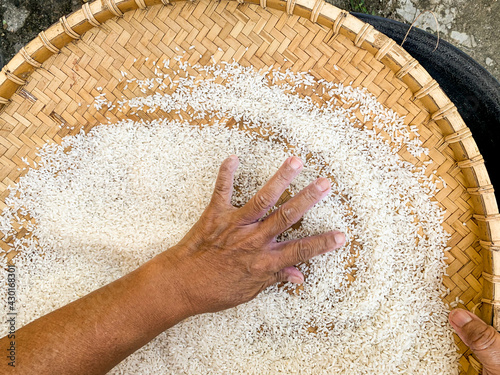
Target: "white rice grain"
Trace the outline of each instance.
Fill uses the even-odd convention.
[[[37,169],[32,168],[13,186],[0,219],[0,230],[6,237],[15,233],[14,225],[24,225],[30,234],[12,245],[17,250],[19,325],[25,324],[124,275],[181,239],[208,204],[220,162],[230,154],[237,154],[241,161],[235,180],[236,192],[232,203],[242,206],[293,153],[306,161],[304,170],[289,189],[293,195],[318,176],[330,176],[333,186],[332,193],[305,215],[300,228],[286,233],[281,239],[293,239],[337,228],[347,233],[347,244],[341,249],[318,257],[299,267],[308,275],[301,293],[289,293],[287,287],[271,286],[251,302],[222,312],[192,317],[165,332],[111,370],[111,374],[458,374],[458,357],[442,296],[448,292],[442,283],[445,268],[444,253],[448,236],[442,226],[444,212],[431,199],[439,190],[435,182],[425,174],[429,154],[418,137],[418,126],[407,126],[396,113],[383,107],[365,90],[314,79],[309,73],[266,69],[260,73],[232,62],[196,68],[199,76],[190,74],[195,68],[178,58],[182,74],[165,93],[156,77],[127,80],[133,92],[153,90],[152,94],[118,101],[116,110],[185,113],[204,126],[192,126],[188,121],[160,120],[149,122],[122,121],[115,124],[97,126],[88,133],[64,138],[61,145],[47,144],[39,151],[40,161]],[[425,163],[420,169],[401,159],[397,152],[404,148]],[[321,105],[299,92],[313,86],[317,93],[325,93]],[[94,100],[96,109],[115,107],[102,93]],[[227,127],[229,118],[240,122],[242,130]],[[22,217],[29,213],[35,225]],[[0,336],[6,333],[6,325],[1,325]]]

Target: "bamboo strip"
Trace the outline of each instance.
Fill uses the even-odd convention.
[[[377,63],[379,67],[390,70],[400,81],[400,85],[407,86],[411,92],[407,99],[425,105],[430,120],[428,128],[446,135],[442,140],[453,151],[459,170],[447,175],[449,179],[448,184],[459,185],[464,184],[475,209],[474,219],[478,225],[478,233],[484,261],[485,275],[500,275],[500,248],[497,243],[500,239],[500,218],[498,214],[498,207],[484,163],[470,131],[459,115],[455,107],[425,70],[402,48],[393,41],[349,14],[331,5],[315,0],[249,0],[247,4],[260,4],[262,8],[266,7],[313,20],[331,30],[327,45],[333,44],[345,50],[344,60],[339,60],[338,65],[349,69],[349,53],[362,46],[372,56],[361,62],[358,68]],[[25,85],[26,79],[54,54],[58,54],[61,49],[93,28],[99,26],[111,18],[123,16],[126,12],[159,4],[169,5],[183,2],[164,0],[105,0],[84,4],[81,10],[61,19],[59,23],[40,33],[38,37],[28,44],[11,60],[0,74],[0,105],[7,108],[15,104],[10,99],[16,96],[16,91]],[[498,326],[500,319],[500,310],[498,306],[489,306],[487,301],[496,301],[500,299],[500,285],[496,276],[489,279],[485,276],[485,284],[492,284],[483,290],[483,319]],[[383,95],[386,82],[393,86],[398,84],[385,76],[376,80],[376,87]],[[294,51],[297,56],[308,50],[308,45]],[[454,196],[451,200],[455,203],[469,199]],[[482,276],[477,274],[474,278],[476,283],[481,283]],[[442,158],[446,155],[446,148],[439,147]],[[473,358],[469,357],[470,365],[469,370],[475,367]],[[313,42],[314,47],[328,48],[319,43]],[[315,59],[321,59],[326,52],[321,52]],[[40,92],[33,96],[38,98],[44,93]],[[423,123],[425,117],[416,117]],[[352,44],[347,46],[349,39]]]

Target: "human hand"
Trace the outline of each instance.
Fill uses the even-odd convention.
[[[211,202],[188,234],[174,247],[158,255],[135,270],[107,285],[26,325],[16,332],[16,345],[27,360],[20,361],[19,374],[103,374],[158,335],[187,317],[197,314],[225,309],[250,300],[266,287],[274,283],[287,280],[296,283],[303,283],[303,275],[293,265],[343,245],[345,238],[342,233],[334,231],[299,240],[277,243],[275,237],[298,221],[305,212],[329,193],[331,183],[325,178],[318,179],[263,220],[260,220],[278,200],[285,189],[302,168],[300,158],[289,158],[272,178],[244,207],[237,209],[231,205],[234,172],[238,165],[238,160],[234,155],[222,163]],[[11,344],[10,335],[0,339],[0,348],[8,349]]]
[[[449,317],[450,323],[464,343],[471,349],[483,366],[483,375],[489,375],[500,374],[500,333],[496,331],[493,327],[486,324],[481,319],[471,312],[461,309],[455,309],[450,312]]]
[[[226,309],[251,300],[260,292],[274,283],[285,281],[299,284],[304,281],[303,275],[294,265],[342,246],[345,241],[344,233],[333,231],[302,239],[278,243],[275,238],[299,220],[305,212],[329,193],[331,184],[327,178],[319,178],[263,220],[263,216],[273,207],[287,187],[304,166],[298,157],[288,158],[276,173],[258,193],[241,208],[236,208],[231,205],[234,174],[239,164],[237,156],[231,156],[222,163],[210,204],[205,210],[198,221],[179,244],[160,255],[169,265],[169,269],[175,270],[175,278],[169,277],[183,293],[184,301],[190,308],[190,315]]]

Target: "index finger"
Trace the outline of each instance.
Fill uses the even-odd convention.
[[[275,237],[287,229],[295,223],[313,206],[327,195],[330,190],[330,181],[326,178],[320,178],[309,185],[295,196],[285,203],[281,205],[278,209],[268,216],[264,222],[263,228],[271,237]]]
[[[242,221],[246,223],[252,223],[258,220],[267,213],[272,206],[275,205],[282,194],[292,181],[298,174],[302,168],[303,165],[301,160],[297,157],[294,156],[287,159],[275,174],[271,178],[239,211]]]
[[[289,267],[308,260],[316,256],[342,247],[345,243],[346,239],[344,233],[335,230],[314,236],[280,243],[276,244],[272,255],[277,269]]]

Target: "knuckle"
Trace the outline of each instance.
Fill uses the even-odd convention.
[[[307,201],[312,202],[317,200],[319,196],[317,189],[314,187],[310,186],[304,190],[304,197]]]
[[[275,276],[275,282],[282,282],[287,280],[287,278],[284,270],[280,270],[274,274]]]
[[[332,249],[337,245],[335,238],[333,233],[327,233],[320,237],[320,243],[318,244],[321,248],[320,250],[324,251]]]
[[[280,207],[277,212],[278,217],[282,224],[288,226],[294,223],[300,217],[298,210],[293,206],[280,206]]]
[[[280,185],[284,185],[284,184],[288,185],[289,181],[288,176],[290,167],[286,167],[288,168],[285,170],[279,170],[276,175],[276,182]]]
[[[230,188],[231,187],[227,186],[227,181],[225,180],[221,180],[220,183],[215,186],[214,192],[219,195],[224,195],[230,192]]]
[[[219,169],[220,173],[225,175],[228,174],[232,173],[231,163],[227,160],[226,159],[221,165]]]
[[[233,241],[234,243],[238,244],[239,249],[247,253],[258,254],[262,250],[262,246],[266,242],[261,238],[260,233],[254,233],[250,230],[240,230],[238,234],[235,237]],[[259,256],[255,255],[256,257],[256,261],[260,260]]]
[[[311,258],[314,254],[314,248],[311,241],[299,241],[295,247],[294,251],[294,255],[295,259],[299,262],[305,262]]]
[[[271,208],[273,204],[273,200],[272,196],[268,193],[262,192],[258,192],[255,196],[254,203],[255,207],[260,211],[266,211]]]
[[[470,345],[471,350],[485,350],[493,346],[494,343],[499,339],[497,331],[491,326],[485,326],[484,328],[475,332]]]
[[[252,273],[257,275],[261,275],[269,273],[271,268],[269,263],[267,259],[263,258],[261,258],[252,264]]]

